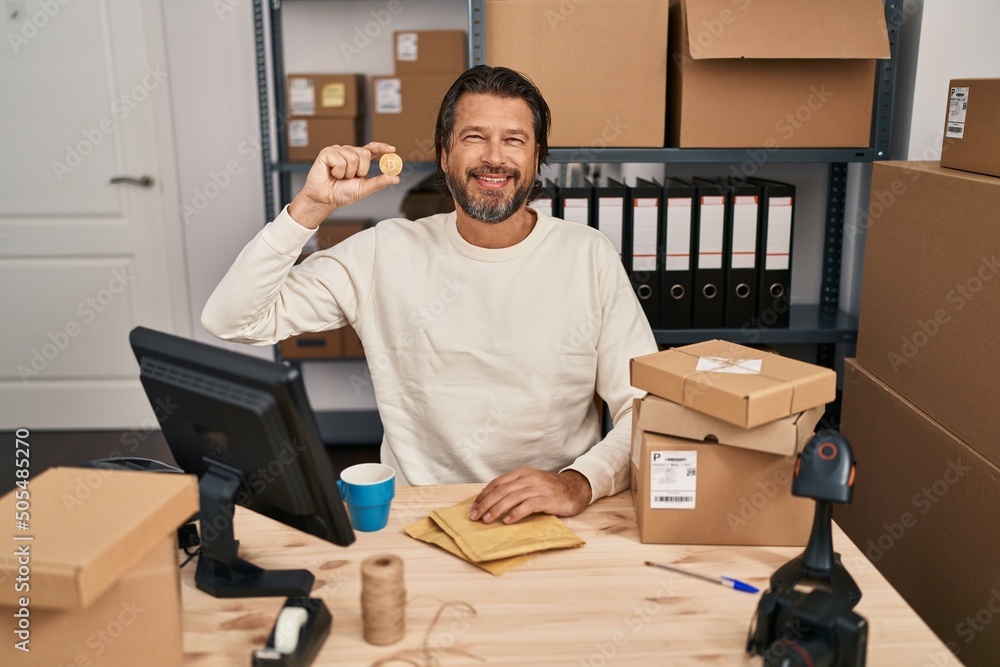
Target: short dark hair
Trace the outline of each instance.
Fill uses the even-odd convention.
[[[478,65],[467,70],[455,81],[444,97],[437,118],[435,130],[435,146],[437,169],[437,188],[444,193],[449,193],[442,165],[443,150],[451,148],[457,103],[465,93],[492,95],[503,98],[525,100],[531,111],[538,152],[538,168],[547,163],[548,153],[547,137],[551,126],[551,116],[549,108],[538,88],[525,76],[509,68]],[[532,201],[540,195],[542,188],[541,181],[537,179],[528,201]]]

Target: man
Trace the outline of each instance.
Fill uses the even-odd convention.
[[[414,221],[391,218],[293,266],[305,242],[333,211],[400,181],[395,175],[367,178],[373,158],[396,148],[376,142],[363,147],[333,146],[322,150],[293,201],[247,245],[207,303],[201,320],[208,331],[227,340],[265,345],[298,333],[353,325],[363,342],[385,434],[380,457],[395,469],[400,484],[489,482],[472,506],[472,520],[514,522],[535,512],[575,516],[595,499],[627,489],[632,399],[639,395],[629,384],[629,358],[657,351],[654,339],[612,244],[596,230],[542,215],[527,206],[546,156],[550,112],[539,91],[527,79],[509,69],[478,66],[462,74],[444,97],[435,132],[438,174],[457,203],[457,211]],[[616,425],[603,441],[593,397],[595,389],[609,406]]]

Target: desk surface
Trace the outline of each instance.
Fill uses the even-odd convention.
[[[429,646],[437,660],[384,663],[451,666],[500,665],[598,667],[636,665],[754,665],[744,652],[748,626],[759,597],[642,565],[645,559],[674,564],[696,571],[737,577],[764,589],[772,572],[802,550],[789,548],[641,545],[629,492],[601,500],[566,523],[587,542],[582,548],[544,553],[523,566],[497,578],[445,552],[406,536],[402,528],[426,516],[429,509],[451,505],[475,493],[481,485],[398,488],[388,527],[376,533],[357,533],[357,542],[345,550],[240,508],[235,524],[243,558],[268,569],[307,567],[317,575],[313,596],[323,598],[334,618],[332,631],[314,665],[371,665],[403,650]],[[182,569],[185,664],[200,667],[249,665],[251,650],[262,647],[284,599],[216,599],[194,588],[194,566]],[[834,526],[835,547],[864,593],[857,611],[870,621],[868,665],[959,665],[945,647],[841,531]],[[408,601],[406,637],[390,647],[370,646],[361,637],[359,563],[377,552],[398,554],[405,561]],[[429,634],[428,629],[443,602],[462,601],[475,608],[475,616],[463,608],[447,607]]]

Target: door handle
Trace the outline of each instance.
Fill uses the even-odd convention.
[[[153,186],[155,182],[151,176],[146,175],[139,178],[128,176],[121,176],[110,178],[110,184],[125,184],[139,186],[137,187],[149,188]]]

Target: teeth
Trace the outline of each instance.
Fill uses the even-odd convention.
[[[500,177],[496,178],[492,177],[479,177],[484,181],[492,183],[499,183],[507,180],[507,177]]]

